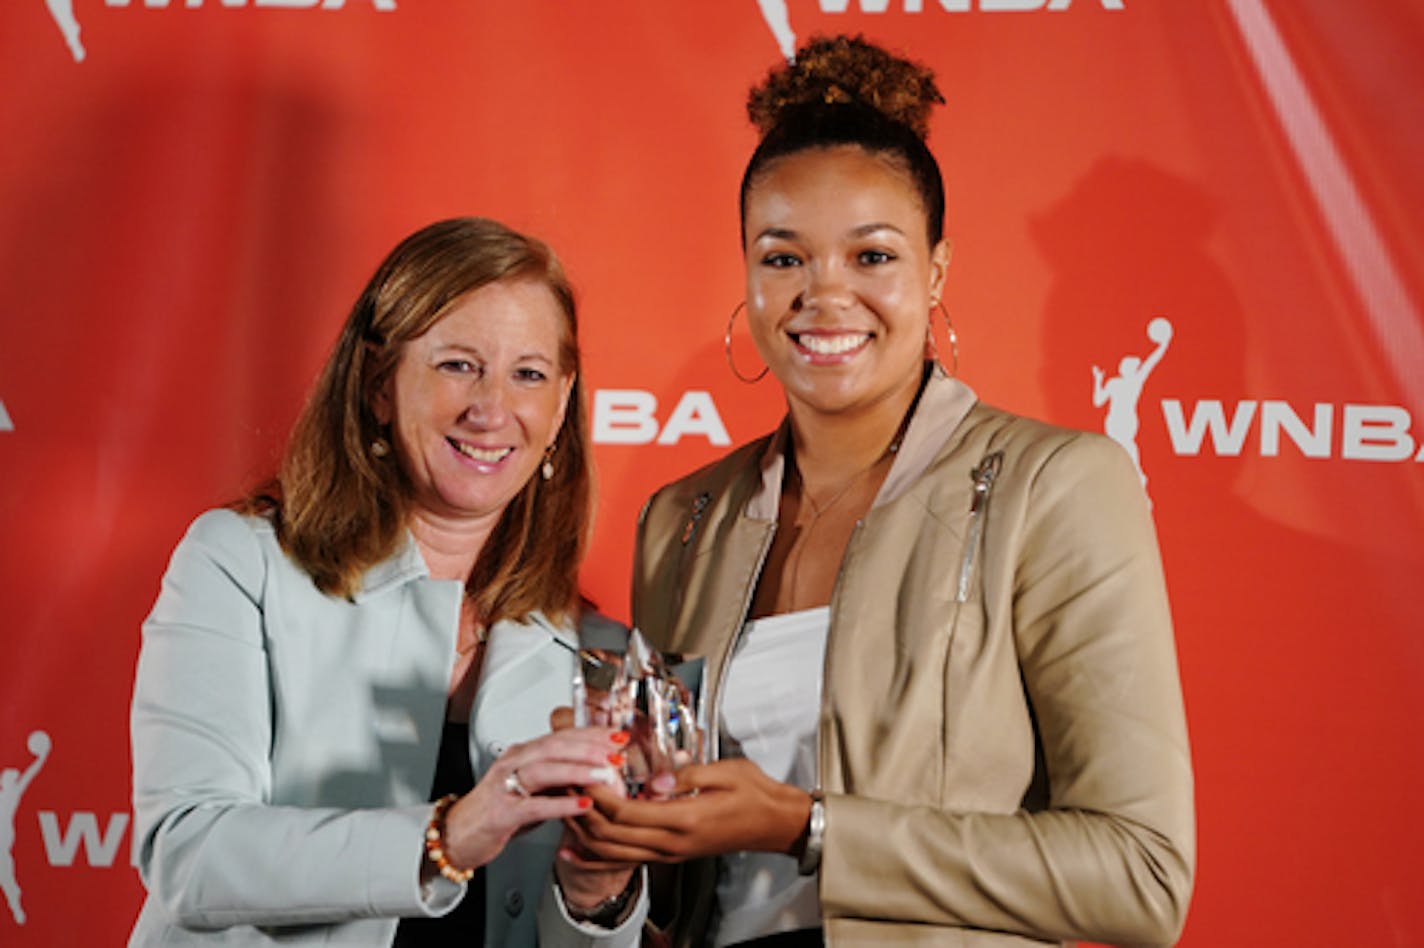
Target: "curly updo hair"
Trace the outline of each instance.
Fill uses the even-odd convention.
[[[868,152],[889,157],[904,169],[919,194],[927,217],[927,238],[931,248],[942,239],[945,201],[940,167],[926,144],[930,109],[944,101],[928,68],[894,55],[858,36],[814,37],[799,49],[793,61],[776,67],[749,92],[747,114],[762,136],[743,174],[739,199],[744,220],[748,191],[777,159],[806,150],[856,144]]]

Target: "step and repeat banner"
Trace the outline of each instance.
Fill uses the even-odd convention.
[[[520,0],[7,0],[0,15],[0,853],[0,945],[121,944],[143,896],[132,862],[127,713],[140,628],[170,551],[193,515],[234,498],[274,468],[284,436],[350,304],[381,256],[405,234],[439,217],[487,215],[546,238],[564,258],[581,297],[600,489],[596,538],[583,580],[603,610],[624,617],[635,513],[651,489],[774,425],[783,409],[773,383],[740,384],[723,360],[722,331],[743,290],[735,189],[755,137],[742,111],[746,89],[801,38],[855,31],[931,65],[947,98],[930,138],[946,174],[954,255],[946,301],[960,335],[960,373],[987,401],[1064,424],[1106,432],[1136,454],[1152,501],[1169,577],[1198,779],[1201,869],[1183,945],[1424,945],[1424,625],[1417,591],[1424,563],[1424,10],[1416,0]]]

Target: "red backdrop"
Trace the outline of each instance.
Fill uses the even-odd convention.
[[[0,844],[11,845],[26,922],[0,907],[0,944],[120,943],[143,895],[130,861],[126,716],[139,631],[170,549],[197,511],[232,498],[273,466],[284,435],[351,301],[383,253],[416,226],[454,214],[490,215],[549,239],[581,291],[589,383],[598,394],[600,508],[586,588],[610,612],[623,616],[634,514],[650,489],[772,425],[782,409],[773,386],[737,384],[721,361],[722,326],[742,292],[734,189],[754,137],[741,112],[745,88],[778,58],[778,5],[795,35],[856,30],[933,66],[949,99],[931,139],[946,174],[955,255],[946,299],[961,336],[961,374],[989,401],[1063,423],[1136,437],[1168,567],[1198,778],[1201,871],[1183,945],[1424,944],[1424,819],[1424,629],[1410,590],[1424,571],[1424,175],[1424,11],[1416,0],[728,0],[709,2],[418,0],[9,0],[0,19],[0,396],[0,768],[29,768],[31,733],[44,731],[54,749],[20,797],[0,798]],[[1159,364],[1094,407],[1092,371],[1154,352],[1146,326],[1160,316],[1175,330]]]

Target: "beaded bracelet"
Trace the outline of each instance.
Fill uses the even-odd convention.
[[[425,845],[427,856],[435,865],[442,876],[454,883],[461,884],[468,882],[474,875],[474,869],[456,867],[446,855],[444,835],[446,814],[452,804],[460,798],[454,793],[443,796],[435,802],[434,808],[425,832]]]

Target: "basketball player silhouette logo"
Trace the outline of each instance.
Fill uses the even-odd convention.
[[[1117,376],[1106,378],[1103,369],[1096,365],[1092,366],[1093,380],[1093,405],[1097,407],[1108,406],[1104,422],[1104,432],[1123,447],[1133,460],[1145,489],[1147,481],[1136,441],[1140,425],[1138,405],[1148,377],[1162,359],[1173,336],[1173,326],[1167,318],[1158,315],[1147,324],[1146,335],[1157,347],[1144,359],[1130,355],[1120,359]]]
[[[61,32],[75,62],[82,62],[85,57],[85,51],[80,39],[80,27],[73,9],[74,0],[45,0],[50,13]]]
[[[16,768],[6,768],[0,771],[0,885],[16,924],[23,925],[27,920],[21,904],[21,892],[16,876],[13,852],[15,837],[15,821],[21,797],[48,757],[52,745],[49,735],[43,731],[35,730],[27,738],[27,748],[35,758],[23,772]]]
[[[790,23],[787,0],[758,0],[760,10],[784,57],[789,61],[795,57],[796,37]]]

